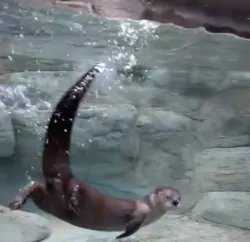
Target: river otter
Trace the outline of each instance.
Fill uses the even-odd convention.
[[[95,65],[78,80],[63,96],[56,106],[49,121],[45,139],[42,160],[42,170],[45,181],[39,182],[32,182],[25,187],[14,199],[9,205],[12,210],[20,209],[28,199],[32,199],[39,208],[73,225],[84,228],[103,231],[125,231],[116,238],[121,238],[126,237],[134,233],[142,226],[148,225],[165,214],[167,210],[178,207],[181,200],[181,194],[176,190],[169,187],[162,187],[157,189],[143,198],[138,200],[122,199],[108,196],[94,189],[84,182],[75,177],[72,172],[69,165],[69,152],[72,129],[78,107],[81,101],[91,85],[97,73],[103,70],[103,65]]]

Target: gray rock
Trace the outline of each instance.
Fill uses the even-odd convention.
[[[92,105],[88,111],[89,105],[85,105],[85,108],[79,110],[79,114],[75,124],[77,131],[73,134],[75,134],[75,143],[81,141],[81,145],[85,143],[86,147],[90,143],[94,143],[95,147],[100,147],[100,149],[111,149],[120,146],[120,140],[124,133],[126,133],[130,130],[134,123],[136,119],[137,112],[136,108],[132,105],[127,104],[119,105],[95,104],[97,105]],[[92,139],[89,143],[89,141],[92,137]]]
[[[198,222],[185,216],[167,215],[153,224],[140,229],[137,233],[126,239],[123,241],[130,242],[138,242],[142,241],[155,242],[163,242],[167,241],[172,242],[181,242],[192,241],[197,242],[201,241],[208,242],[249,242],[249,231],[244,230],[222,227],[212,224],[203,222],[203,223]],[[55,219],[52,226],[52,236],[44,241],[45,242],[85,242],[113,242],[117,241],[115,238],[120,232],[100,232],[76,228]]]
[[[146,187],[153,187],[158,185],[162,185],[163,182],[167,184],[172,185],[173,181],[178,179],[183,176],[183,171],[181,162],[178,156],[168,153],[154,147],[149,143],[143,142],[141,145],[141,156],[137,166],[134,171],[134,175],[137,179],[137,183],[142,185]],[[153,176],[150,174],[156,174]]]
[[[6,107],[3,102],[0,101],[0,148],[0,157],[8,157],[12,155],[13,155],[15,144],[14,132],[13,128],[12,123],[10,112]]]
[[[205,148],[221,148],[245,146],[249,145],[249,120],[250,114],[249,97],[250,89],[247,87],[232,87],[222,92],[218,92],[217,94],[203,102],[199,109],[199,117],[201,121],[197,126],[197,139],[201,145]]]
[[[44,139],[45,130],[46,130],[45,126],[51,113],[51,106],[47,107],[41,110],[39,105],[34,105],[27,109],[17,109],[13,110],[12,115],[12,121],[16,131],[15,140],[17,145],[16,146],[15,154],[18,158],[19,162],[23,167],[25,171],[32,169],[40,166],[40,155]]]
[[[246,192],[234,192],[227,191],[223,192],[211,192],[205,195],[192,210],[192,215],[199,216],[207,220],[218,223],[232,226],[245,229],[250,229],[249,205],[250,201],[250,193]]]
[[[141,109],[138,117],[136,125],[139,133],[145,133],[149,135],[156,133],[160,133],[161,131],[172,132],[178,132],[188,130],[190,130],[192,125],[192,120],[189,118],[171,111],[166,110],[162,108],[144,108],[146,109]]]
[[[194,139],[195,135],[195,125],[196,121],[193,120],[188,116],[183,115],[176,112],[161,108],[145,108],[140,110],[136,124],[136,131],[140,136],[141,140],[150,141],[155,148],[161,149],[165,152],[176,155],[180,154],[182,149],[188,144],[192,143]]]
[[[48,220],[42,217],[35,214],[19,211],[10,211],[7,207],[0,206],[0,222],[1,226],[0,241],[17,242],[34,242],[43,240],[49,237],[51,233],[50,225]]]
[[[150,107],[159,108],[159,109],[163,108],[167,110],[174,110],[174,111],[182,114],[185,113],[191,113],[197,110],[201,103],[200,99],[197,97],[176,95],[176,93],[172,92],[167,88],[158,87],[157,84],[158,80],[156,77],[155,79],[149,78],[150,84],[146,83],[143,83],[139,85],[134,83],[124,86],[123,90],[119,92],[120,96],[124,97],[126,102],[132,103],[135,106],[141,108],[146,108]],[[166,82],[169,80],[165,78]]]
[[[250,149],[247,147],[240,147],[238,148],[219,148],[209,149],[195,155],[194,158],[194,168],[195,166],[194,174],[195,186],[198,191],[206,192],[213,191],[226,191],[224,190],[233,191],[248,191],[250,188],[250,160],[249,162]]]

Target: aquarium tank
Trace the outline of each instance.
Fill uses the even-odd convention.
[[[145,242],[250,242],[250,43],[250,3],[246,0],[197,0],[193,1],[175,0],[0,0],[0,213],[0,242],[106,242],[110,241]]]

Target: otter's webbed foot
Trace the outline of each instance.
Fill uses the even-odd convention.
[[[17,210],[23,207],[27,200],[31,195],[32,193],[36,188],[41,186],[41,184],[32,181],[23,188],[19,193],[8,205],[8,207],[12,210]]]
[[[125,232],[120,235],[116,237],[118,239],[127,237],[133,234],[137,231],[138,231],[141,226],[143,223],[145,219],[145,215],[143,215],[135,217],[127,223],[126,227]]]
[[[80,189],[79,185],[75,185],[73,188],[73,191],[69,200],[69,208],[78,216],[80,216],[79,209],[78,210],[79,206],[79,195]]]
[[[17,195],[9,204],[8,207],[12,210],[17,210],[21,208],[26,203],[26,199],[22,196],[21,195]]]

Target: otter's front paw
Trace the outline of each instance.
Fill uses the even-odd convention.
[[[79,209],[79,202],[78,198],[79,194],[79,185],[75,185],[77,186],[74,186],[72,194],[69,201],[69,207],[77,216],[81,216],[79,214],[78,207]]]
[[[12,210],[17,210],[21,208],[24,204],[25,203],[25,199],[21,196],[17,196],[14,200],[9,203],[8,207]]]

